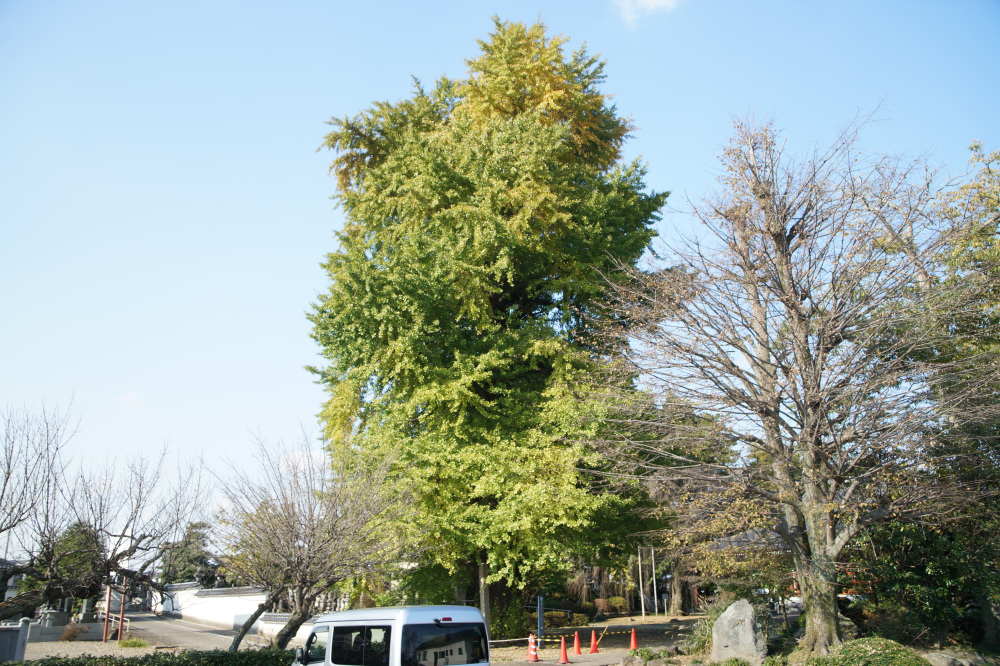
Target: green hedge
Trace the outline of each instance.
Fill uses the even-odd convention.
[[[544,616],[544,628],[551,629],[575,626],[584,626],[588,624],[589,619],[585,614],[566,611],[545,611]],[[527,615],[528,624],[527,625],[529,630],[533,630],[537,625],[537,612],[532,612]]]
[[[158,652],[135,657],[85,656],[70,658],[51,657],[37,660],[21,662],[0,662],[6,666],[18,665],[23,666],[288,666],[295,660],[293,651],[269,649],[267,650],[245,650],[237,652],[231,652],[223,650],[207,651],[188,651],[177,653]]]

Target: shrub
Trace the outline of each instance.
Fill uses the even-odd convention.
[[[867,602],[859,604],[861,621],[858,626],[863,630],[880,637],[905,644],[913,643],[923,634],[928,633],[928,629],[917,614],[904,606],[891,601],[884,601],[878,605]],[[854,614],[856,619],[858,614],[855,610]]]
[[[930,666],[929,662],[911,649],[896,642],[879,637],[869,637],[846,642],[834,653],[826,657],[813,657],[807,663],[812,666]]]
[[[544,627],[548,629],[559,628],[570,626],[575,626],[581,624],[585,624],[587,620],[586,616],[566,611],[546,611],[544,615]],[[537,613],[525,614],[531,628],[537,626]],[[519,637],[523,634],[516,634],[515,637]]]
[[[60,641],[73,641],[77,639],[81,633],[88,632],[90,628],[74,622],[66,625],[60,636]]]
[[[614,596],[616,597],[611,597],[607,600],[609,607],[619,613],[623,613],[626,612],[628,604],[626,599],[624,597]]]
[[[752,666],[751,663],[746,660],[739,658],[735,657],[731,657],[721,662],[721,666]]]
[[[150,643],[144,639],[136,637],[131,637],[117,642],[118,647],[127,648],[142,648],[149,647]]]
[[[559,628],[569,626],[572,613],[564,611],[550,611],[545,613],[545,624],[546,628]]]
[[[710,602],[702,602],[701,609],[706,613],[706,617],[699,619],[692,628],[692,633],[685,642],[685,646],[690,654],[707,654],[711,649],[713,628],[716,622],[729,606],[729,602],[718,599]]]
[[[529,616],[521,604],[512,601],[501,607],[493,604],[491,611],[490,634],[498,639],[507,638],[517,638],[525,636],[529,630]]]
[[[596,611],[596,605],[591,602],[584,602],[580,604],[580,612],[581,612],[589,616],[595,615]]]
[[[648,648],[639,648],[627,651],[628,656],[640,659],[644,662],[652,661],[657,656]]]
[[[844,666],[929,666],[929,662],[911,649],[894,641],[878,637],[870,637],[847,642],[837,651],[836,656]]]

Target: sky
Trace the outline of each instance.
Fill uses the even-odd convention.
[[[799,154],[829,141],[858,114],[875,113],[861,140],[866,149],[927,156],[949,174],[963,173],[971,140],[1000,150],[1000,0],[843,0],[836,2],[725,0],[635,0],[396,2],[172,0],[168,2],[0,0],[0,406],[71,409],[78,428],[68,450],[75,456],[104,459],[168,449],[182,459],[202,457],[211,468],[249,457],[255,438],[290,441],[318,430],[315,417],[325,397],[303,366],[321,363],[306,314],[328,283],[319,263],[336,247],[335,233],[344,219],[332,200],[334,180],[326,173],[334,154],[318,149],[332,116],[354,115],[375,100],[397,100],[410,95],[413,76],[429,84],[441,76],[461,77],[496,15],[505,20],[543,23],[607,60],[605,91],[637,128],[625,152],[647,162],[649,188],[671,191],[671,209],[710,193],[734,118],[770,119]],[[662,240],[690,226],[681,214],[668,214],[660,226]]]

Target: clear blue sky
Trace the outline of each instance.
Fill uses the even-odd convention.
[[[608,59],[606,90],[638,127],[628,150],[649,162],[649,185],[672,191],[675,206],[712,188],[718,151],[727,142],[733,116],[772,117],[799,151],[827,140],[859,111],[882,110],[863,137],[866,147],[914,154],[926,152],[952,172],[963,171],[969,142],[979,138],[988,150],[1000,148],[1000,1],[842,0],[838,2],[719,0],[369,2],[313,1],[281,2],[0,0],[0,404],[72,406],[81,423],[73,448],[104,454],[129,449],[152,451],[166,443],[180,455],[239,460],[249,449],[252,431],[270,438],[296,438],[302,425],[313,428],[323,395],[303,366],[317,361],[305,313],[327,282],[318,264],[336,245],[332,234],[342,221],[329,198],[335,187],[325,171],[333,155],[317,151],[330,116],[356,113],[374,100],[408,96],[411,74],[429,83],[442,74],[458,77],[491,27],[491,16],[530,22],[537,18]]]

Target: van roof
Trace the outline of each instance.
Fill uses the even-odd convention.
[[[443,620],[450,617],[453,622],[483,622],[483,618],[478,608],[472,607],[452,605],[423,605],[419,606],[400,606],[369,608],[329,613],[318,616],[315,623],[332,622],[370,622],[378,620],[387,621],[401,620],[405,623],[432,623],[436,620]]]

